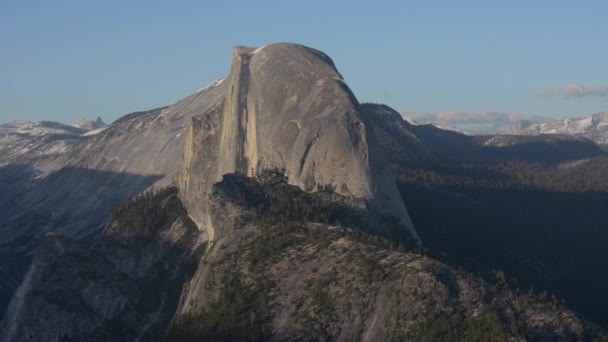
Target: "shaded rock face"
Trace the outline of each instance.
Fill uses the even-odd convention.
[[[234,57],[223,104],[192,120],[187,136],[179,183],[183,200],[195,222],[215,235],[209,221],[208,206],[202,198],[208,196],[212,184],[220,180],[224,174],[235,172],[255,176],[264,170],[275,169],[282,170],[291,183],[307,191],[315,191],[320,187],[328,187],[340,194],[368,200],[369,204],[399,218],[402,225],[417,239],[416,233],[400,198],[390,172],[378,156],[369,156],[373,149],[364,121],[358,111],[358,103],[329,57],[317,50],[294,44],[276,44],[257,49],[238,47],[234,49]]]
[[[126,204],[116,212],[107,228],[93,246],[69,239],[54,233],[47,234],[37,249],[32,266],[14,296],[0,325],[0,341],[55,341],[78,340],[110,341],[157,340],[173,316],[184,282],[190,271],[190,261],[196,251],[193,245],[198,238],[199,231],[189,218],[179,199],[175,188],[168,188],[153,194],[145,194]]]
[[[85,131],[79,128],[48,122],[37,123],[19,122],[0,126],[0,141],[7,143],[0,150],[0,317],[4,312],[6,305],[27,270],[34,247],[47,232],[58,232],[72,238],[89,240],[98,236],[107,222],[112,210],[133,196],[154,185],[162,187],[173,183],[180,168],[185,127],[190,117],[204,112],[221,102],[225,92],[220,80],[171,106],[129,114],[117,120],[104,130],[93,136],[84,136]]]
[[[221,182],[215,184],[209,201],[212,219],[223,227],[223,232],[209,248],[198,244],[200,232],[189,219],[174,188],[140,196],[119,209],[98,241],[91,247],[49,233],[37,251],[33,266],[12,301],[7,314],[0,324],[0,341],[54,341],[77,340],[111,341],[302,340],[346,341],[423,340],[521,341],[590,340],[600,333],[560,304],[510,290],[504,282],[495,286],[471,274],[395,245],[393,241],[385,240],[333,222],[346,217],[326,217],[317,211],[307,212],[306,208],[325,208],[330,201],[337,203],[336,212],[348,215],[350,199],[330,192],[307,193],[272,177],[255,179],[226,174]],[[305,209],[294,212],[286,203]],[[287,223],[283,214],[295,214]]]

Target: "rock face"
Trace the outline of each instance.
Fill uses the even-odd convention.
[[[359,104],[328,56],[317,50],[294,44],[276,44],[257,49],[241,47],[234,48],[234,57],[223,104],[193,119],[188,129],[179,183],[182,198],[194,221],[201,227],[207,228],[212,238],[215,233],[209,219],[207,203],[203,199],[210,193],[211,185],[228,173],[239,173],[254,176],[265,170],[277,169],[283,171],[291,183],[308,192],[327,187],[340,194],[366,200],[370,206],[397,217],[404,228],[417,240],[417,235],[399,195],[391,175],[380,158],[373,154],[375,150],[364,120],[358,111]]]
[[[23,341],[108,340],[157,340],[173,316],[184,280],[189,271],[189,261],[196,249],[191,246],[197,241],[198,230],[190,220],[179,200],[175,188],[168,188],[155,194],[147,193],[129,202],[116,212],[107,228],[93,246],[74,241],[53,233],[46,234],[37,250],[32,266],[16,293],[0,326],[0,341]]]
[[[201,113],[216,105],[221,99],[224,93],[222,82],[216,82],[211,86],[193,94],[170,106],[149,111],[133,113],[117,120],[101,133],[91,137],[84,143],[47,166],[46,170],[55,170],[68,165],[73,167],[118,172],[123,172],[141,175],[160,175],[175,179],[176,172],[179,168],[183,145],[183,133],[186,125],[191,117]]]

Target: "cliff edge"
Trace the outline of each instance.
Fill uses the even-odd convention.
[[[406,230],[418,242],[418,237],[397,189],[392,175],[373,144],[373,140],[358,109],[359,103],[328,56],[317,50],[294,44],[280,43],[258,48],[236,47],[224,100],[220,105],[193,118],[187,131],[179,183],[182,199],[190,214],[199,227],[207,230],[211,240],[216,234],[209,217],[207,198],[213,184],[221,180],[223,175],[233,172],[255,177],[265,170],[281,170],[292,184],[308,192],[329,189],[341,195],[364,200],[369,208],[395,217],[399,220],[398,229]]]

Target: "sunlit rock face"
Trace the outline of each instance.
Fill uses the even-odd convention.
[[[206,199],[213,183],[219,181],[224,174],[235,172],[254,176],[265,170],[274,169],[283,170],[290,183],[310,192],[321,188],[329,188],[340,194],[366,200],[369,205],[379,208],[399,218],[401,223],[417,239],[415,231],[397,190],[392,176],[380,158],[370,155],[375,149],[366,129],[366,124],[358,111],[358,102],[328,56],[319,51],[299,45],[280,43],[259,48],[235,47],[230,77],[227,78],[226,93],[223,103],[194,118],[186,132],[184,155],[179,181],[182,198],[195,222],[209,231],[210,237],[215,234],[209,216]]]

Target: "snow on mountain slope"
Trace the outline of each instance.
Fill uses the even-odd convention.
[[[107,127],[102,127],[104,128],[99,128],[91,130],[83,134],[82,136],[87,137],[93,136],[98,134],[104,131]]]
[[[3,131],[32,136],[40,136],[52,134],[72,134],[76,135],[82,133],[85,129],[70,126],[55,122],[45,121],[37,122],[27,121],[23,121],[14,121],[6,124],[0,125],[0,127]]]
[[[517,123],[510,129],[509,133],[513,134],[524,135],[553,134],[564,134],[581,136],[589,139],[603,146],[608,146],[608,112],[603,113],[599,113],[589,116],[581,118],[562,119],[558,119],[545,122],[539,122],[521,121]]]
[[[467,135],[477,135],[482,133],[473,131],[460,128],[445,122],[431,122],[429,121],[421,122],[414,119],[407,113],[400,113],[404,120],[411,124],[415,126],[427,125],[431,125],[443,130],[451,131]]]
[[[0,316],[2,316],[9,299],[29,266],[33,249],[41,238],[48,232],[57,232],[72,238],[89,240],[95,238],[104,227],[112,210],[132,196],[143,191],[159,181],[169,184],[175,180],[182,156],[183,136],[182,132],[193,116],[205,112],[222,102],[227,88],[219,82],[204,90],[189,96],[168,107],[133,113],[123,116],[101,131],[87,131],[76,127],[53,123],[12,123],[0,127],[0,205]],[[40,153],[48,153],[41,158]],[[65,149],[58,148],[65,145]]]
[[[125,172],[140,175],[161,175],[169,179],[176,175],[182,154],[183,138],[183,131],[194,115],[202,113],[217,105],[223,100],[226,84],[219,80],[170,106],[149,111],[133,113],[125,116],[115,121],[101,132],[91,131],[86,134],[89,139],[61,157],[45,166],[43,171],[48,172],[57,170],[67,164],[75,167],[113,172]]]
[[[35,165],[66,152],[72,147],[84,139],[80,136],[86,133],[86,130],[79,128],[58,123],[45,121],[41,122],[21,121],[14,121],[6,124],[0,125],[0,165],[15,164],[31,164]]]

